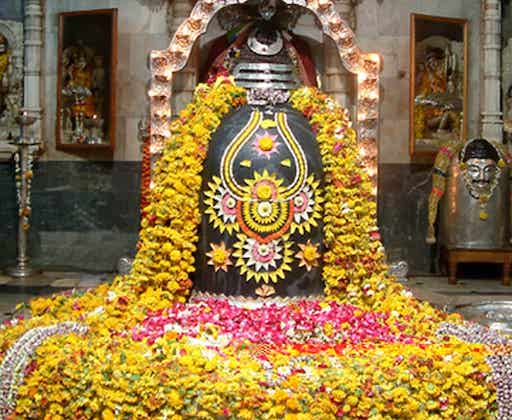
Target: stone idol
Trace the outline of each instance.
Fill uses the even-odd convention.
[[[63,72],[62,77],[64,82],[62,93],[66,99],[63,104],[61,125],[63,137],[66,143],[76,143],[101,144],[103,140],[103,125],[105,98],[106,75],[105,70],[104,57],[96,52],[93,48],[86,46],[81,42],[65,48],[63,52]]]
[[[510,212],[509,183],[509,165],[508,158],[501,146],[485,139],[471,139],[464,144],[460,143],[453,143],[442,146],[437,156],[433,174],[433,186],[429,200],[429,229],[427,242],[432,244],[436,241],[434,227],[439,203],[439,234],[441,244],[448,248],[477,249],[495,249],[505,247],[509,238],[509,216]]]
[[[440,144],[444,141],[456,140],[460,136],[461,114],[463,107],[463,86],[464,50],[463,43],[450,40],[444,37],[436,36],[431,36],[416,45],[419,64],[415,82],[417,96],[414,98],[415,108],[414,130],[419,142],[426,144]]]

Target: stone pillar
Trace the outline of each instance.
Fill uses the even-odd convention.
[[[512,87],[512,37],[509,37],[504,43],[504,47],[502,51],[502,72],[501,76],[502,90],[502,98],[501,102],[503,115],[503,127],[505,140],[509,143],[507,147],[511,147],[510,143],[512,139],[512,95],[511,97]]]
[[[332,96],[344,107],[351,107],[353,104],[353,97],[354,91],[353,80],[349,72],[344,67],[340,59],[337,47],[330,39],[324,36],[325,41],[324,44],[324,71],[322,79],[323,90],[327,93]],[[336,9],[340,15],[350,26],[354,32],[356,24],[354,7],[355,5],[355,0],[337,0],[335,4]]]
[[[508,115],[508,119],[511,120],[510,116],[512,112],[510,105],[507,100],[507,93],[508,89],[512,86],[512,37],[505,41],[505,45],[502,51],[502,92],[503,90],[502,100],[503,118],[506,122]]]
[[[197,44],[192,51],[187,66],[173,76],[173,94],[171,99],[172,113],[173,118],[192,100],[193,94],[197,81],[197,77],[199,70],[198,54],[199,48]],[[194,1],[184,0],[175,0],[169,5],[167,18],[169,33],[171,38],[185,19],[188,18],[194,5]]]
[[[483,20],[483,88],[481,116],[482,130],[482,137],[487,139],[501,142],[503,138],[503,128],[502,113],[500,110],[500,96],[501,88],[500,84],[501,50],[501,5],[500,0],[483,0],[482,4]]]
[[[42,142],[42,122],[41,118],[43,110],[41,104],[41,52],[43,43],[42,38],[42,14],[41,0],[27,0],[25,6],[25,56],[24,79],[24,110],[37,119],[31,128],[31,135],[37,140]]]

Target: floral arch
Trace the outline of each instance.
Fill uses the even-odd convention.
[[[301,6],[313,12],[321,24],[323,32],[335,42],[342,62],[351,73],[357,74],[358,85],[357,96],[357,113],[356,121],[360,147],[360,156],[376,187],[377,177],[378,153],[379,85],[380,55],[373,53],[363,53],[358,46],[353,32],[347,23],[340,16],[331,0],[282,0],[287,4]],[[175,73],[184,68],[190,56],[193,46],[198,38],[206,32],[208,25],[218,11],[227,6],[246,3],[248,0],[198,0],[188,18],[180,25],[167,49],[163,50],[155,50],[150,53],[152,80],[149,92],[150,102],[151,155],[155,157],[160,154],[164,140],[170,135],[172,82]]]

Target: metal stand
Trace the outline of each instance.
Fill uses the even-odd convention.
[[[17,182],[19,218],[18,227],[17,254],[17,265],[6,270],[7,274],[13,277],[20,278],[29,277],[37,272],[30,266],[27,254],[27,243],[28,231],[30,227],[28,220],[31,211],[30,204],[30,180],[32,176],[31,169],[29,163],[34,147],[41,143],[27,135],[27,128],[36,121],[36,117],[28,116],[26,112],[22,112],[15,120],[21,125],[21,136],[16,139],[13,143],[18,149],[18,160],[19,170],[17,170],[16,177],[21,177]]]

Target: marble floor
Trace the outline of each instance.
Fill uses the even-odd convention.
[[[411,277],[406,284],[418,299],[429,301],[439,307],[451,307],[485,301],[512,300],[512,286],[503,286],[501,278],[476,279],[474,278],[457,278],[457,284],[453,285],[448,283],[447,277],[438,276],[436,277]]]
[[[10,317],[18,303],[27,302],[36,297],[58,293],[71,289],[83,289],[92,288],[103,282],[111,282],[116,273],[92,273],[76,272],[46,271],[25,279],[14,279],[0,273],[0,320]],[[438,307],[452,309],[457,306],[476,302],[512,300],[512,286],[503,286],[500,278],[478,279],[469,279],[459,278],[456,285],[449,285],[446,277],[411,277],[405,284],[419,299],[429,301]]]

